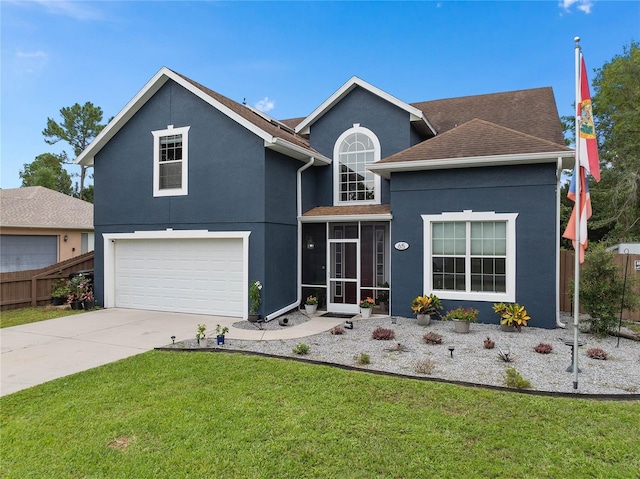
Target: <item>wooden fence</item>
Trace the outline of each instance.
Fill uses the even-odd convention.
[[[564,312],[573,312],[573,306],[570,295],[571,285],[574,278],[574,255],[572,250],[560,250],[560,310]],[[617,254],[615,258],[616,263],[624,274],[625,265],[628,260],[627,277],[627,284],[631,284],[640,295],[640,270],[635,270],[635,262],[640,260],[640,255],[633,255]],[[622,317],[629,320],[640,321],[640,309],[633,311],[624,311]]]
[[[94,252],[89,252],[71,259],[40,269],[15,272],[0,273],[0,311],[22,308],[31,306],[46,305],[51,303],[52,284],[57,279],[67,279],[72,272],[94,269]]]

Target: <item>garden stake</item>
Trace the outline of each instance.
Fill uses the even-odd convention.
[[[617,343],[616,348],[619,348],[621,327],[625,293],[628,267],[629,253],[629,249],[625,249],[626,259],[625,267],[625,271],[623,285],[620,314],[619,319],[619,323]]]

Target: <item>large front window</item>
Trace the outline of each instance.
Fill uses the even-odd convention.
[[[154,196],[163,196],[186,195],[188,191],[187,185],[188,175],[188,133],[189,127],[178,128],[174,128],[170,125],[166,130],[156,131],[152,132],[154,137]]]
[[[334,176],[335,204],[355,203],[359,204],[366,203],[370,204],[379,203],[380,178],[367,170],[367,166],[380,159],[380,144],[374,133],[356,123],[352,128],[343,133],[337,141],[334,150]]]
[[[498,214],[490,212],[477,213],[466,211],[461,213],[444,213],[440,215],[424,215],[425,253],[425,291],[431,291],[444,299],[470,299],[496,301],[514,301],[515,291],[515,224],[516,214]]]

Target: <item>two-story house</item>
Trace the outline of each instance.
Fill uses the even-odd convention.
[[[248,317],[248,284],[257,279],[263,284],[261,314],[269,319],[299,306],[309,294],[317,295],[328,312],[357,313],[360,299],[375,297],[380,312],[409,317],[411,299],[422,293],[436,293],[447,308],[463,305],[478,308],[482,322],[499,322],[491,306],[498,301],[524,303],[537,327],[555,328],[557,318],[560,171],[573,165],[574,152],[566,147],[551,87],[408,104],[354,76],[306,117],[280,121],[219,94],[167,68],[162,68],[107,126],[76,161],[95,167],[96,297],[105,306]]]

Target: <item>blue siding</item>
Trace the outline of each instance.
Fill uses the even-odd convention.
[[[357,87],[311,126],[310,142],[311,146],[329,158],[333,157],[334,144],[340,135],[357,123],[373,131],[379,139],[381,146],[381,159],[412,146],[415,139],[412,134],[408,113],[364,89]],[[317,195],[317,206],[324,206],[333,205],[333,168],[329,167],[316,169]],[[381,203],[389,203],[389,180],[382,179],[382,190]]]
[[[297,202],[296,194],[297,170],[303,166],[303,162],[294,160],[272,151],[267,150],[266,155],[265,184],[266,197],[265,202],[266,206],[265,245],[264,251],[265,271],[265,287],[263,297],[265,302],[266,312],[271,312],[293,303],[297,298]]]
[[[556,187],[555,165],[540,165],[442,170],[392,174],[391,208],[394,218],[392,225],[392,245],[401,240],[410,243],[410,248],[405,251],[392,250],[392,314],[411,316],[410,303],[415,296],[423,293],[423,223],[420,215],[467,210],[519,214],[516,223],[516,301],[525,305],[532,318],[531,325],[536,327],[555,328],[555,313],[556,283],[555,277],[556,231],[555,221],[556,207],[555,193]],[[497,324],[498,318],[489,302],[455,301],[442,301],[446,310],[462,304],[480,309],[480,322]]]
[[[276,154],[270,154],[267,160],[263,140],[253,134],[174,82],[169,81],[151,98],[97,155],[95,165],[96,298],[103,302],[103,256],[102,233],[109,233],[167,229],[225,231],[251,231],[249,242],[249,279],[264,282],[262,315],[281,308],[295,290],[295,256],[292,261],[294,274],[281,271],[280,280],[284,285],[272,286],[266,282],[266,251],[295,251],[290,245],[296,241],[295,169],[302,163]],[[171,123],[175,127],[189,126],[189,195],[153,198],[153,131],[165,129]],[[279,229],[266,240],[266,220],[282,223],[286,231]],[[269,162],[269,176],[265,171],[265,161]]]

